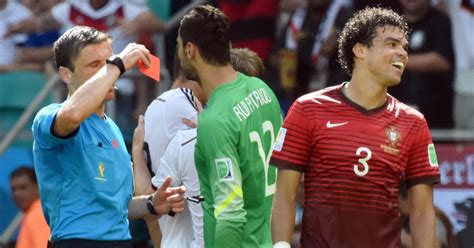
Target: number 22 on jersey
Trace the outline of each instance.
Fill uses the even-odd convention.
[[[255,142],[257,145],[259,156],[263,165],[264,169],[265,177],[265,196],[270,196],[275,193],[276,185],[276,173],[272,173],[274,178],[270,178],[270,169],[275,170],[275,168],[270,168],[269,163],[271,156],[272,152],[272,148],[274,144],[275,140],[274,130],[271,122],[267,120],[262,123],[262,129],[263,131],[262,136],[256,131],[249,132],[249,137],[251,142]],[[261,136],[264,137],[267,132],[270,134],[270,142],[268,145],[266,155],[264,149]]]

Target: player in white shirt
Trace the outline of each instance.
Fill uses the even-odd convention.
[[[162,234],[161,247],[204,247],[203,234],[203,215],[201,205],[197,202],[193,202],[194,197],[200,194],[198,177],[194,162],[194,147],[196,140],[196,129],[190,128],[183,123],[183,119],[197,120],[198,108],[194,95],[190,89],[182,88],[176,88],[163,93],[152,102],[145,113],[144,124],[139,122],[139,129],[144,127],[144,140],[148,146],[151,169],[154,175],[150,182],[150,176],[143,162],[138,164],[136,158],[143,155],[134,153],[136,187],[134,191],[138,194],[145,194],[159,187],[168,175],[174,175],[172,185],[184,185],[187,190],[186,198],[191,199],[186,202],[184,212],[174,216],[162,215],[158,221]],[[134,140],[134,144],[139,143]]]
[[[186,196],[188,199],[200,195],[200,190],[198,177],[194,161],[194,149],[196,141],[196,128],[179,131],[168,145],[160,164],[157,174],[153,177],[152,182],[155,187],[159,187],[169,174],[173,179],[173,185],[183,185],[187,188]],[[167,215],[162,216],[159,220],[159,224],[162,231],[162,238],[161,247],[204,247],[203,232],[203,214],[200,202],[187,201],[185,211],[172,217]]]
[[[160,160],[164,153],[168,145],[171,140],[179,130],[190,129],[182,121],[183,118],[197,119],[197,108],[196,103],[190,89],[182,88],[176,88],[163,93],[154,100],[148,107],[145,113],[145,134],[144,141],[148,144],[151,160],[152,170],[155,174],[160,164]]]
[[[197,126],[197,115],[201,108],[200,103],[206,103],[207,99],[196,81],[184,79],[183,75],[179,75],[172,87],[186,87],[187,89],[177,88],[163,93],[150,104],[145,114],[144,125],[139,119],[139,125],[135,132],[133,150],[135,189],[136,194],[147,194],[159,187],[167,175],[171,175],[173,179],[172,185],[184,185],[187,190],[186,195],[187,199],[200,195],[199,182],[194,160],[194,150],[197,134],[195,129],[188,126]],[[189,200],[184,212],[174,217],[162,216],[159,221],[162,233],[161,247],[204,247],[203,232],[203,215],[201,205]],[[261,77],[264,69],[263,63],[256,53],[247,49],[231,49],[231,64],[237,70],[251,76]],[[143,134],[136,135],[143,131],[143,125],[145,130],[144,139],[148,147],[148,159],[151,163],[149,170],[145,166],[145,162],[143,158],[143,143],[140,139]],[[176,55],[174,68],[174,72],[181,72],[179,59]],[[156,174],[152,179],[152,185],[150,185],[150,170]],[[197,97],[200,101],[195,101]]]

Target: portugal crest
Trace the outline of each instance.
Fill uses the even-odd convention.
[[[385,152],[395,155],[399,155],[400,151],[398,148],[398,144],[401,138],[400,132],[393,126],[388,126],[385,130],[386,141],[387,143],[380,146]]]

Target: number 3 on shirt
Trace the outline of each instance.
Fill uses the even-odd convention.
[[[365,147],[359,147],[356,152],[356,155],[361,156],[362,156],[362,153],[365,153],[365,157],[359,158],[358,161],[362,166],[364,170],[360,170],[360,165],[356,164],[354,166],[354,173],[359,176],[364,176],[368,173],[369,169],[369,166],[367,162],[368,161],[371,159],[372,153],[370,149]]]
[[[273,126],[271,122],[267,120],[267,121],[263,122],[262,126],[263,132],[263,137],[268,132],[270,132],[271,141],[267,149],[269,154],[265,154],[262,142],[261,137],[258,132],[255,131],[249,132],[250,142],[257,142],[258,152],[264,167],[265,179],[265,196],[269,196],[275,194],[275,187],[276,181],[269,186],[269,163],[271,156],[272,152],[272,148],[274,144],[275,139]]]

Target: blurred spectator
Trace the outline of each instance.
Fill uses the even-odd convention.
[[[454,117],[455,127],[459,129],[474,129],[474,44],[474,33],[472,29],[474,26],[474,1],[464,0],[438,0],[439,3],[446,11],[450,15],[453,33],[453,38],[456,64],[454,90],[455,90],[454,111]]]
[[[352,5],[355,10],[361,10],[365,8],[366,7],[379,7],[388,8],[400,13],[400,5],[398,1],[390,0],[352,0]]]
[[[44,71],[46,62],[52,58],[52,51],[51,46],[55,40],[59,37],[59,30],[48,31],[46,32],[22,34],[11,36],[9,34],[6,30],[13,26],[17,25],[18,21],[14,23],[10,23],[0,36],[4,39],[11,39],[15,40],[15,45],[13,48],[9,49],[7,54],[14,54],[13,60],[7,55],[4,59],[8,60],[8,63],[0,66],[0,70],[5,72],[15,70],[40,70]],[[21,22],[25,20],[33,18],[33,16],[39,16],[50,9],[58,0],[35,1],[29,0],[22,0],[20,4],[14,1],[9,1],[10,10],[5,12],[7,14],[13,16],[17,19],[21,18]],[[2,18],[2,20],[8,20],[9,17]],[[26,12],[28,15],[24,16]]]
[[[454,235],[454,228],[447,215],[439,208],[435,207],[436,223],[436,232],[438,243],[438,247],[445,248],[456,248],[456,238]]]
[[[9,28],[8,33],[22,33],[32,31],[38,31],[53,30],[59,28],[66,30],[75,25],[89,26],[109,34],[114,37],[113,48],[115,52],[121,51],[127,44],[136,40],[139,33],[145,31],[156,32],[160,32],[166,29],[165,25],[146,8],[146,5],[138,3],[141,1],[123,1],[101,0],[71,1],[62,2],[54,6],[50,11],[39,16],[22,22]]]
[[[27,20],[12,26],[8,29],[8,34],[13,33],[36,31],[41,32],[60,28],[65,30],[75,25],[89,26],[101,31],[106,32],[114,38],[113,43],[114,54],[119,52],[130,42],[136,42],[140,34],[144,32],[161,32],[165,31],[167,27],[147,8],[145,1],[105,0],[92,0],[76,1],[70,0],[56,5],[48,12],[38,17]],[[132,121],[132,116],[137,112],[142,112],[148,103],[146,93],[145,95],[147,85],[143,83],[136,84],[129,78],[123,77],[116,82],[118,90],[117,101],[117,123],[123,131],[126,141],[130,142],[134,126]],[[135,97],[136,103],[133,103],[135,93],[140,94]],[[141,108],[141,110],[135,110],[134,107]]]
[[[452,88],[454,72],[454,61],[453,48],[451,38],[451,29],[449,17],[440,11],[430,6],[430,0],[400,0],[403,15],[406,19],[411,30],[409,37],[409,59],[404,73],[400,85],[391,88],[389,92],[403,102],[415,106],[424,114],[430,128],[453,128],[452,110],[453,102],[453,90]]]
[[[474,198],[470,197],[462,201],[454,203],[457,212],[462,220],[460,221],[464,224],[464,228],[458,231],[456,238],[460,248],[469,248],[474,247],[474,234],[473,236],[474,230]]]
[[[307,2],[307,0],[280,0],[279,3],[278,9],[279,9],[276,22],[275,33],[275,37],[281,37],[282,33],[286,30],[286,26],[294,12],[298,9],[306,6]]]
[[[24,214],[16,244],[16,248],[42,248],[46,247],[50,236],[50,231],[43,214],[39,197],[39,192],[35,172],[33,168],[24,166],[16,169],[10,174],[10,182],[13,200],[15,203],[21,210]]]
[[[441,209],[435,207],[436,223],[436,230],[437,244],[436,248],[456,248],[456,238],[454,235],[454,230],[453,226],[448,217]],[[409,248],[413,247],[410,228],[409,211],[409,203],[408,192],[405,184],[401,182],[400,187],[399,202],[399,206],[400,210],[402,223],[401,240],[401,248]]]
[[[168,70],[171,74],[171,79],[177,78],[176,72],[174,70],[174,65],[175,55],[177,44],[176,38],[178,35],[179,24],[168,29],[165,35],[166,66]],[[169,17],[180,11],[183,7],[192,2],[192,0],[169,0],[170,2],[168,16],[164,15],[161,17],[165,20],[169,20]],[[155,0],[149,0],[149,2],[155,2]]]
[[[22,43],[26,41],[26,35],[19,35],[7,36],[8,32],[8,28],[18,23],[27,19],[31,18],[31,12],[24,6],[19,3],[13,1],[7,0],[0,0],[0,67],[0,72],[9,71],[15,69],[15,58],[17,55],[17,46]]]
[[[272,61],[272,66],[277,67],[280,74],[280,84],[282,89],[277,94],[285,99],[281,105],[285,105],[284,101],[292,102],[296,97],[304,94],[312,90],[320,89],[326,86],[338,84],[348,79],[337,63],[337,43],[336,41],[337,33],[343,26],[351,13],[343,7],[343,1],[339,0],[334,1],[328,0],[308,0],[306,5],[297,9],[293,14],[281,35],[277,38],[276,51],[276,61]]]
[[[54,42],[58,38],[60,34],[59,29],[54,30],[36,33],[29,33],[27,39],[23,45],[17,57],[17,61],[26,61],[38,63],[43,63],[51,59],[52,59],[53,53],[51,47]],[[29,0],[21,0],[21,3],[30,10],[35,17],[38,17],[51,10],[51,8],[57,4],[60,0],[45,0],[41,1]]]
[[[299,8],[304,7],[307,3],[307,1],[305,0],[280,0],[279,3],[279,8],[280,12],[284,12],[292,14],[293,12]]]
[[[278,0],[220,0],[216,1],[219,8],[228,16],[230,23],[230,38],[233,48],[248,48],[253,51],[255,51],[264,62],[266,62],[271,50],[273,44],[275,29],[275,24],[278,6]]]
[[[19,0],[19,2],[29,9],[32,13],[34,16],[38,16],[49,11],[52,7],[62,1],[60,0],[40,0],[42,1],[36,0]]]

